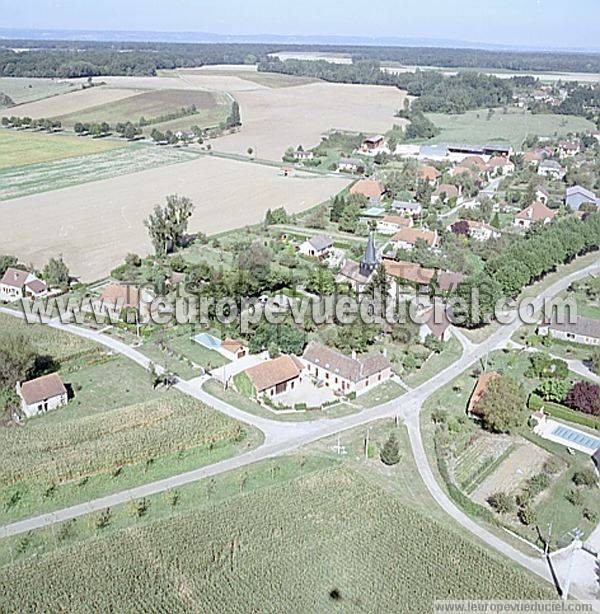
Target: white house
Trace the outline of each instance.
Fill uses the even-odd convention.
[[[47,295],[48,290],[47,285],[32,273],[9,267],[5,272],[0,282],[0,300],[10,302],[26,298],[36,298]]]
[[[547,189],[545,187],[541,186],[537,186],[535,193],[536,200],[546,205],[548,204],[549,197],[549,193]]]
[[[315,258],[326,258],[333,245],[333,241],[331,237],[322,234],[314,236],[300,244],[299,251],[302,255]]]
[[[543,336],[549,335],[556,339],[585,345],[600,346],[600,320],[578,316],[575,323],[568,322],[569,318],[566,318],[567,322],[559,323],[554,320],[550,322],[543,323],[538,329],[538,333]]]
[[[507,157],[503,156],[492,156],[488,162],[488,168],[490,177],[504,176],[514,173],[515,167],[513,163]]]
[[[402,228],[407,227],[412,227],[413,223],[412,218],[398,215],[386,215],[377,222],[377,232],[384,234],[393,234],[397,232]]]
[[[67,390],[57,373],[53,373],[16,385],[16,391],[21,399],[21,409],[26,416],[30,417],[56,409],[67,404],[68,400]]]
[[[342,172],[361,173],[364,169],[364,164],[361,160],[354,158],[340,158],[338,165],[338,171]]]
[[[295,159],[299,161],[310,160],[314,159],[314,155],[313,151],[309,150],[297,150],[294,154]]]
[[[454,224],[465,223],[468,225],[468,236],[474,240],[482,242],[487,241],[492,238],[500,238],[500,232],[489,224],[480,221],[468,220],[458,220]],[[452,230],[453,223],[450,227],[450,230]]]
[[[391,241],[395,248],[396,249],[403,249],[412,250],[420,239],[424,242],[431,248],[436,246],[438,242],[438,237],[437,232],[419,228],[410,228],[406,227],[397,232],[392,238]]]
[[[390,361],[384,354],[376,352],[363,356],[357,357],[355,351],[350,357],[319,343],[314,341],[308,344],[302,357],[309,375],[340,394],[347,395],[353,393],[360,394],[389,379],[392,374]]]
[[[559,180],[563,178],[565,174],[565,170],[563,168],[559,163],[554,160],[544,160],[539,163],[537,173],[541,176],[551,177]]]
[[[561,159],[568,157],[572,157],[578,154],[581,150],[580,145],[577,141],[566,140],[562,140],[558,142],[557,153]]]
[[[391,207],[396,213],[400,213],[406,215],[412,216],[416,216],[420,215],[422,211],[422,205],[416,202],[411,202],[394,200],[391,205]]]
[[[557,211],[549,208],[541,202],[537,201],[527,207],[517,214],[513,222],[514,226],[529,229],[533,223],[540,222],[546,224],[551,222],[557,214]]]
[[[419,338],[423,343],[430,334],[440,341],[448,341],[451,335],[451,323],[446,313],[445,309],[436,309],[434,305],[421,314],[419,318],[420,322],[419,331]]]

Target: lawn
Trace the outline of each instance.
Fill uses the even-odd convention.
[[[163,147],[140,143],[129,143],[114,141],[77,138],[77,145],[84,149],[90,145],[113,145],[112,149],[98,153],[90,153],[84,156],[85,151],[79,151],[75,156],[0,170],[0,200],[16,198],[40,192],[45,192],[84,183],[110,178],[163,166],[194,160],[200,155],[190,149]],[[5,133],[0,131],[0,147]],[[13,133],[23,136],[28,133]],[[58,139],[54,136],[49,138]]]
[[[58,604],[69,610],[126,611],[132,608],[170,611],[238,611],[237,603],[247,611],[288,612],[390,611],[431,612],[434,598],[492,598],[501,599],[552,598],[551,588],[486,550],[403,504],[397,495],[370,482],[357,470],[333,466],[318,469],[314,459],[276,459],[235,473],[228,499],[219,495],[229,475],[181,489],[181,501],[161,495],[150,498],[141,516],[131,504],[112,509],[107,528],[95,529],[95,517],[58,529],[53,536],[49,531],[10,540],[12,561],[0,581],[0,608],[4,611],[51,611]]]
[[[119,100],[92,107],[57,117],[65,125],[69,126],[79,122],[85,123],[106,122],[112,126],[118,122],[137,122],[143,117],[147,120],[151,121],[157,118],[178,112],[182,109],[195,105],[201,112],[217,109],[221,100],[211,92],[196,90],[166,90],[161,90],[145,92]],[[188,127],[195,124],[193,119]],[[192,119],[191,115],[188,119]]]
[[[31,102],[45,98],[77,90],[79,86],[72,82],[65,80],[60,80],[41,78],[24,78],[0,77],[0,92],[10,97],[16,105]]]
[[[442,352],[433,354],[429,359],[425,361],[421,367],[415,371],[406,375],[403,379],[405,383],[412,387],[418,386],[424,383],[457,360],[462,355],[462,346],[453,336],[444,346]]]
[[[105,152],[112,149],[123,147],[125,143],[112,140],[82,138],[60,134],[47,134],[36,132],[0,129],[0,170],[28,165]]]
[[[508,141],[513,147],[520,147],[525,138],[530,134],[553,137],[558,136],[565,136],[569,133],[594,130],[593,124],[584,118],[566,115],[542,114],[532,114],[523,110],[509,109],[508,113],[504,114],[501,109],[496,109],[491,119],[487,120],[487,110],[474,110],[458,115],[452,115],[436,113],[426,114],[442,132],[427,143],[446,143],[463,142],[480,145],[490,142]]]

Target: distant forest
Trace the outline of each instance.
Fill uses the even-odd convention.
[[[351,54],[354,61],[388,62],[393,61],[408,65],[517,70],[588,72],[600,72],[600,54],[586,53],[558,53],[499,51],[465,49],[407,47],[238,44],[193,44],[112,42],[96,42],[5,40],[0,42],[0,76],[31,77],[79,77],[112,75],[155,75],[157,70],[225,63],[236,64],[265,62],[270,54],[279,51],[315,51]]]

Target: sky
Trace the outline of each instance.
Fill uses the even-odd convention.
[[[239,35],[250,34],[366,36],[371,37],[401,37],[472,42],[548,48],[568,48],[591,49],[600,47],[600,0],[301,0],[295,3],[278,0],[20,0],[0,0],[0,28],[99,30],[189,31]]]

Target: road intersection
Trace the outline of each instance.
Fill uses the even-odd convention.
[[[199,400],[223,414],[259,429],[264,435],[264,442],[255,449],[217,463],[49,513],[12,523],[0,528],[0,538],[11,536],[48,526],[136,499],[158,493],[263,460],[292,452],[317,440],[385,418],[397,417],[403,420],[407,427],[412,450],[419,472],[429,491],[439,505],[464,528],[501,553],[548,581],[553,582],[547,562],[541,557],[528,556],[471,519],[452,502],[438,483],[432,470],[422,441],[419,418],[420,411],[424,401],[491,352],[510,346],[512,334],[522,325],[516,317],[512,323],[502,325],[481,343],[475,344],[460,333],[456,335],[464,350],[460,358],[425,383],[408,391],[398,398],[358,413],[338,418],[324,418],[303,422],[283,422],[250,414],[214,397],[201,388],[198,382],[178,381],[175,386],[178,390]],[[50,327],[94,341],[132,360],[147,370],[152,362],[133,347],[104,334],[54,319],[44,322]],[[541,308],[545,300],[552,298],[563,291],[573,282],[600,271],[600,260],[580,270],[566,275],[541,292],[533,301],[536,311]],[[574,585],[572,593],[581,598],[590,598],[590,594]],[[0,307],[0,312],[22,318],[24,314]]]

